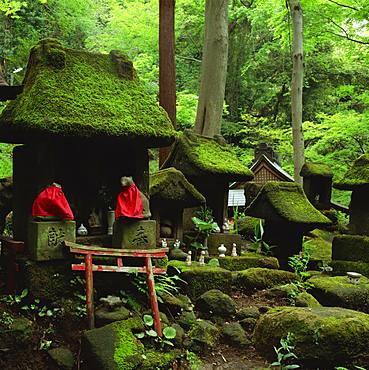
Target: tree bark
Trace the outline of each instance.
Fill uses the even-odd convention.
[[[159,5],[159,103],[166,111],[174,127],[176,127],[176,75],[175,52],[175,32],[174,28],[175,20],[175,0],[160,0]],[[170,152],[171,147],[160,148],[159,155],[159,167],[163,164]]]
[[[201,72],[201,80],[197,113],[194,131],[199,134],[212,137],[220,133],[224,99],[227,69],[228,47],[228,0],[206,0],[205,11],[205,36]]]
[[[305,161],[304,152],[304,140],[302,126],[302,102],[303,80],[304,71],[303,48],[303,18],[300,0],[289,0],[289,5],[293,27],[293,66],[291,86],[291,104],[292,122],[293,144],[294,172],[294,178],[297,183],[302,183],[302,178],[300,174],[301,169]]]

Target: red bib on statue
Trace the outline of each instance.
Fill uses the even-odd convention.
[[[39,194],[35,200],[32,207],[32,217],[56,217],[65,220],[74,220],[74,215],[64,194],[60,187],[53,185],[48,187]]]
[[[136,218],[141,219],[143,218],[143,205],[141,197],[140,192],[136,185],[134,183],[128,187],[124,187],[122,191],[118,195],[116,208],[115,215],[116,220],[120,217]]]

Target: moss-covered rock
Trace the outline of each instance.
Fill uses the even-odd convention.
[[[277,258],[258,254],[257,253],[247,252],[241,256],[235,257],[231,257],[227,256],[223,258],[219,259],[220,267],[230,271],[240,271],[255,267],[259,267],[271,269],[279,269],[279,263]]]
[[[73,292],[73,287],[70,281],[74,278],[74,274],[70,267],[70,263],[66,261],[35,262],[27,261],[24,266],[23,272],[24,270],[25,283],[31,295],[42,300],[49,302],[57,302],[63,297],[72,296]]]
[[[48,351],[48,354],[56,365],[57,365],[58,369],[63,370],[72,370],[74,366],[75,359],[73,354],[71,350],[65,347],[58,347],[60,348],[55,348]]]
[[[188,330],[195,324],[197,319],[195,313],[192,311],[183,311],[178,318],[177,321],[184,329]]]
[[[215,139],[198,135],[188,130],[183,133],[177,140],[164,166],[172,166],[178,169],[188,176],[218,175],[225,179],[242,180],[246,181],[253,178],[252,172],[239,161],[238,156],[231,146],[225,143],[221,143]]]
[[[228,318],[236,314],[236,305],[233,299],[228,295],[217,289],[213,289],[206,292],[199,297],[196,302],[196,309],[207,315],[214,316],[212,315]]]
[[[361,276],[359,284],[351,284],[346,276],[338,276],[330,277],[320,275],[322,276],[314,276],[309,280],[314,286],[311,290],[311,292],[318,301],[325,306],[335,306],[348,308],[364,312],[369,313],[369,279]]]
[[[224,341],[228,344],[230,344],[236,346],[243,347],[247,346],[251,344],[250,340],[248,339],[244,329],[243,328],[238,322],[230,322],[232,323],[227,323],[223,325],[222,332],[222,336]]]
[[[158,171],[150,176],[150,200],[154,202],[159,201],[170,202],[178,204],[178,206],[185,208],[192,207],[205,203],[205,197],[190,183],[189,183],[181,171],[180,171],[172,167]]]
[[[359,188],[364,186],[369,185],[369,154],[364,154],[354,161],[353,165],[349,169],[340,181],[334,183],[334,187],[341,190],[355,190]]]
[[[263,268],[251,268],[246,270],[237,272],[234,274],[233,284],[236,289],[246,291],[260,290],[270,288],[275,286],[284,284],[289,283],[296,279],[296,275],[290,272],[282,270],[275,270]]]
[[[312,307],[310,308],[316,307],[320,307],[321,305],[317,299],[311,294],[305,291],[304,292],[300,292],[295,299],[295,306],[298,307]]]
[[[197,352],[214,348],[217,344],[219,340],[220,336],[220,330],[214,325],[208,321],[204,320],[197,320],[188,333],[189,343],[189,347],[192,351]]]
[[[333,238],[332,251],[332,259],[336,260],[357,261],[365,262],[369,263],[369,236],[353,235],[340,235]]]
[[[139,332],[144,331],[144,326],[142,322],[139,318],[132,318],[127,320],[116,322],[97,329],[88,330],[84,334],[82,340],[82,345],[83,357],[89,369],[104,370],[129,370],[138,369],[143,360],[144,347],[134,335],[134,332]]]
[[[164,352],[152,350],[145,352],[145,358],[139,368],[141,370],[151,370],[155,369],[162,370],[172,369],[172,365],[175,360],[180,357],[181,352],[178,350],[166,351]]]
[[[241,218],[237,221],[238,233],[245,237],[250,238],[254,236],[255,232],[255,227],[259,224],[260,220],[261,219],[249,216],[248,216]]]
[[[169,310],[173,316],[184,310],[190,311],[193,307],[192,303],[189,297],[185,295],[179,294],[174,295],[170,294],[162,294],[160,297],[162,301],[163,302],[159,304]]]
[[[249,306],[251,307],[244,307],[237,311],[236,316],[238,319],[243,320],[241,319],[252,318],[257,319],[260,317],[260,313],[258,307],[254,306]]]
[[[127,308],[120,306],[109,309],[108,307],[104,306],[99,306],[95,311],[95,317],[97,326],[103,326],[111,323],[117,321],[125,320],[129,318],[130,314],[130,312]]]
[[[330,220],[321,214],[308,200],[300,184],[289,182],[284,182],[270,181],[265,184],[256,197],[245,211],[247,215],[265,219],[269,221],[280,222],[289,222],[298,225],[302,225],[306,228],[313,229],[320,226],[325,226],[331,224]]]
[[[168,272],[172,273],[169,267],[174,267],[181,271],[180,277],[188,283],[183,285],[184,292],[192,299],[196,299],[203,293],[216,287],[225,293],[230,293],[232,285],[232,274],[230,271],[217,267],[207,266],[199,266],[198,262],[193,262],[192,266],[187,266],[185,262],[173,260],[168,263]]]
[[[0,118],[0,136],[3,141],[18,143],[25,143],[35,139],[43,139],[50,137],[90,138],[132,140],[138,139],[147,145],[160,146],[170,144],[175,136],[175,132],[166,112],[145,92],[142,84],[137,78],[131,61],[120,52],[114,51],[109,54],[101,54],[65,48],[58,41],[47,39],[39,42],[31,51],[26,73],[23,92],[5,108]]]
[[[245,331],[249,332],[253,332],[254,329],[256,325],[258,320],[255,318],[251,318],[245,318],[239,321],[239,323]]]
[[[331,178],[333,177],[333,173],[331,169],[328,165],[321,163],[306,162],[303,166],[299,174],[303,177],[322,177]]]
[[[274,346],[279,347],[280,338],[285,338],[289,332],[294,334],[295,339],[294,343],[295,347],[294,351],[300,362],[311,368],[333,368],[337,366],[357,365],[366,366],[369,362],[369,315],[359,312],[342,308],[330,308],[326,307],[314,308],[286,307],[278,307],[271,310],[260,318],[254,332],[254,343],[258,351],[272,361],[275,357]]]
[[[334,260],[330,262],[330,265],[333,269],[334,274],[337,275],[345,275],[349,271],[354,271],[360,273],[365,276],[369,278],[369,262],[349,261],[338,260]]]

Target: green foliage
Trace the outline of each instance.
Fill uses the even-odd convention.
[[[176,338],[177,332],[174,327],[168,326],[163,329],[163,337],[159,337],[156,331],[153,329],[154,321],[153,317],[147,314],[143,316],[143,320],[146,328],[144,332],[139,332],[134,335],[139,339],[145,339],[143,338],[151,339],[162,348],[166,346],[174,346],[174,344],[170,341]]]
[[[295,347],[293,346],[294,341],[294,337],[293,333],[288,332],[286,338],[280,338],[280,347],[278,348],[274,347],[275,352],[277,356],[277,360],[270,365],[273,367],[277,367],[282,370],[288,370],[300,368],[300,366],[295,364],[290,363],[299,358],[297,356],[293,351]]]
[[[193,352],[187,350],[186,353],[186,360],[188,361],[191,370],[200,370],[202,363],[198,356]]]
[[[7,295],[0,298],[0,301],[4,302],[10,306],[17,305],[21,304],[24,299],[28,296],[28,289],[26,288],[22,290],[21,294],[17,295],[18,294],[12,295]]]
[[[264,220],[260,219],[258,223],[255,224],[254,233],[254,237],[252,241],[252,243],[249,248],[252,252],[254,252],[267,255],[271,255],[273,246],[271,246],[263,240],[264,232]]]

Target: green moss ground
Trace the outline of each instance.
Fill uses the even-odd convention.
[[[353,165],[349,169],[340,181],[334,183],[334,187],[341,190],[353,190],[362,186],[369,185],[369,154],[364,154],[354,161]]]
[[[43,40],[32,49],[24,83],[24,91],[5,108],[0,118],[0,137],[6,142],[25,142],[29,139],[46,136],[86,138],[127,138],[144,140],[161,144],[169,144],[175,136],[170,120],[165,112],[143,89],[141,84],[137,78],[131,62],[122,54],[118,52],[110,55],[93,53],[65,48],[56,40]]]
[[[330,220],[323,215],[309,202],[301,186],[295,183],[270,181],[266,183],[252,202],[245,212],[248,215],[273,221],[285,221],[297,224],[306,225],[324,226],[331,224]]]
[[[347,270],[348,271],[354,271],[360,273],[365,276],[369,278],[369,263],[365,262],[357,261],[333,260],[332,260],[330,264],[332,266],[334,274],[337,275],[346,275]]]
[[[230,271],[240,271],[255,267],[259,267],[275,269],[279,269],[279,264],[278,260],[274,257],[270,257],[250,252],[242,253],[242,256],[235,257],[227,256],[223,258],[219,258],[220,267]]]

